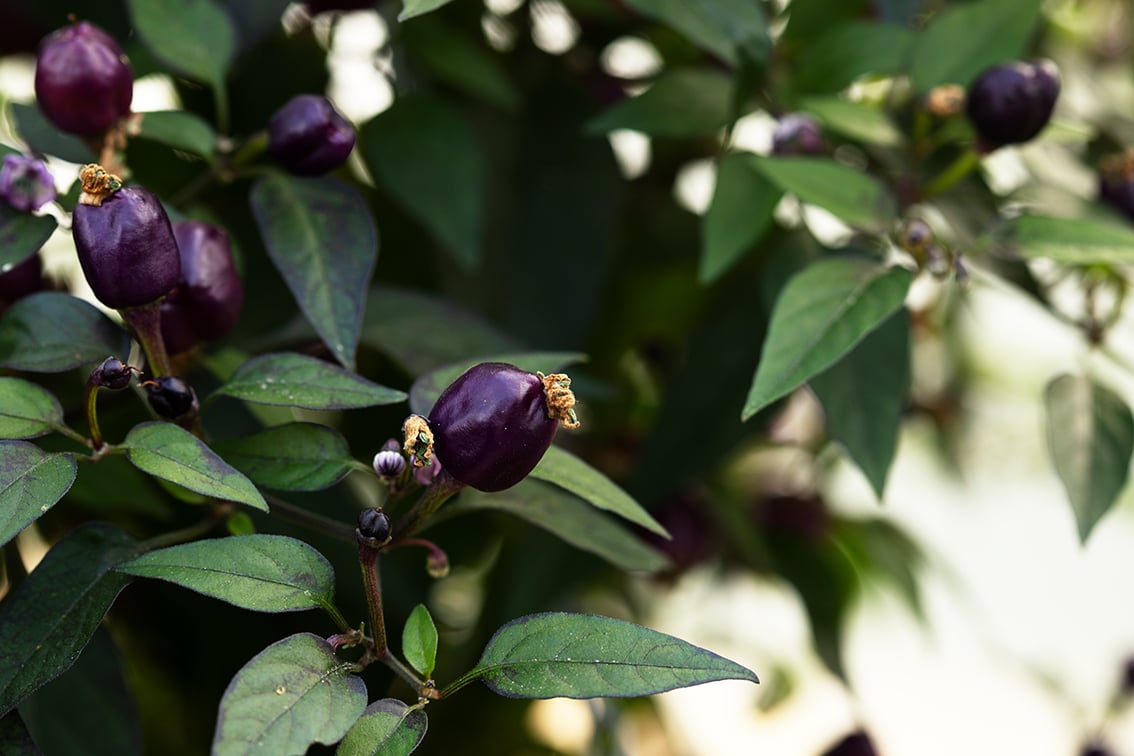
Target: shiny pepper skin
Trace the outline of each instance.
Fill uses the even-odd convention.
[[[133,72],[119,44],[103,30],[87,22],[80,22],[58,30],[44,39],[39,46],[36,63],[35,88],[38,105],[50,122],[62,131],[83,135],[97,134],[113,126],[118,119],[130,112],[133,90]]]

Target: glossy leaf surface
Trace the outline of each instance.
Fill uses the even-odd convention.
[[[796,195],[801,201],[822,207],[852,227],[878,231],[888,228],[894,217],[895,203],[887,189],[874,177],[828,158],[814,157],[793,157],[789,158],[764,157],[755,159],[758,169],[771,181],[782,189]]]
[[[22,441],[0,441],[0,545],[7,543],[29,524],[46,512],[66,494],[73,484],[77,474],[77,462],[71,454],[45,452],[33,444]]]
[[[376,701],[368,706],[363,714],[347,733],[336,752],[337,756],[407,756],[415,750],[425,736],[427,728],[427,717],[424,708],[411,709],[399,699],[386,698]]]
[[[411,612],[403,629],[403,653],[407,662],[427,679],[431,678],[436,662],[438,635],[436,627],[428,610],[424,604],[418,604]]]
[[[153,55],[176,72],[209,84],[216,90],[224,90],[226,73],[235,53],[236,33],[231,19],[225,10],[212,0],[128,0],[128,6],[135,30]]]
[[[284,425],[270,427],[250,435],[213,444],[213,449],[226,461],[259,486],[288,491],[317,491],[333,486],[345,477],[352,468],[353,461],[346,441],[338,432],[329,427],[312,423],[289,423]]]
[[[100,360],[111,354],[127,354],[129,342],[125,332],[89,303],[71,295],[54,292],[42,292],[17,301],[0,318],[0,367],[33,372],[60,372]],[[51,328],[42,327],[43,323],[51,323]]]
[[[47,390],[37,385],[18,378],[8,377],[0,377],[0,439],[32,438],[47,433],[63,423],[63,411],[57,399]]]
[[[216,393],[262,404],[299,407],[318,410],[347,409],[397,403],[406,399],[405,393],[373,383],[350,371],[310,356],[291,353],[271,353],[252,358],[239,367]]]

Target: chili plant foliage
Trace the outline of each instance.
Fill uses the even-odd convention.
[[[0,149],[0,528],[6,578],[0,610],[0,752],[64,749],[50,712],[98,708],[75,723],[86,747],[113,754],[141,752],[300,753],[319,743],[350,755],[523,750],[522,708],[467,689],[476,680],[504,698],[635,697],[729,679],[758,682],[756,673],[711,651],[629,621],[642,612],[625,572],[665,582],[696,563],[781,575],[800,592],[821,657],[839,675],[841,621],[866,580],[891,580],[917,610],[919,546],[882,518],[846,518],[829,509],[822,480],[788,489],[774,475],[737,483],[735,457],[760,453],[787,400],[809,387],[826,416],[825,430],[797,449],[813,462],[832,445],[856,464],[881,500],[905,416],[935,419],[945,445],[965,389],[952,339],[955,304],[975,282],[1006,280],[1101,347],[1122,312],[1134,247],[1134,159],[1120,142],[1130,123],[1100,109],[1096,121],[1051,126],[1065,83],[1042,45],[1052,5],[1033,0],[934,2],[876,0],[511,3],[433,0],[301,3],[230,0],[41,1],[0,8],[0,52],[35,64],[35,100],[2,99],[11,129]],[[1124,488],[1134,444],[1134,418],[1124,398],[1095,375],[1058,375],[1044,393],[1051,453],[1085,541]],[[981,161],[1025,143],[1099,164],[1099,202],[1059,185],[991,191]],[[366,63],[383,85],[352,86],[332,50],[339,32],[363,20],[386,29]],[[673,199],[682,167],[711,162],[716,185],[701,217]],[[911,363],[926,342],[956,360],[932,389],[916,388]],[[138,78],[171,81],[175,106],[139,112]],[[612,148],[630,130],[652,146],[645,165],[619,164]],[[748,147],[740,127],[774,118],[769,149]],[[628,68],[616,52],[638,45],[655,54]],[[837,221],[834,233],[809,222],[816,207]],[[1054,284],[1070,280],[1080,302],[1052,296]],[[40,249],[66,261],[45,278]],[[543,22],[550,12],[569,20],[556,38]],[[48,549],[28,574],[37,541]]]

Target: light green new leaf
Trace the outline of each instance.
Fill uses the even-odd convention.
[[[901,267],[888,267],[860,258],[836,257],[822,260],[809,266],[789,280],[776,303],[754,379],[742,412],[742,420],[747,420],[764,408],[832,365],[902,305],[913,278],[911,272]]]
[[[116,568],[120,571],[135,576],[164,580],[248,610],[274,613],[323,608],[333,611],[334,577],[332,566],[319,552],[302,541],[278,535],[255,534],[204,540],[177,545],[149,552]]]
[[[229,465],[191,433],[171,423],[154,421],[140,424],[132,429],[122,443],[132,464],[144,472],[201,494],[224,500],[242,503],[268,512],[268,506],[254,484],[238,471]]]
[[[37,385],[21,379],[12,377],[0,377],[0,439],[10,439],[29,438],[40,436],[60,426],[63,421],[63,411],[58,401],[49,391]]]
[[[771,226],[775,209],[783,195],[783,190],[771,182],[755,168],[750,155],[741,153],[729,153],[719,163],[713,197],[701,225],[702,252],[699,267],[699,281],[710,284],[735,264],[749,248],[757,242]]]
[[[316,410],[348,409],[398,403],[406,399],[406,393],[376,384],[348,370],[313,357],[292,353],[271,353],[257,356],[242,364],[215,393],[262,404],[299,407]]]
[[[398,699],[387,698],[378,700],[369,705],[340,743],[336,756],[407,756],[415,750],[425,736],[427,728],[427,718],[424,708],[411,708]]]
[[[431,678],[435,667],[438,642],[438,633],[430,613],[424,604],[418,604],[411,612],[403,629],[403,653],[407,662],[427,679]]]
[[[73,455],[65,453],[47,453],[27,441],[0,441],[0,545],[7,543],[29,524],[47,511],[64,496],[73,484],[77,474],[77,465]]]
[[[1010,230],[1021,255],[1026,258],[1046,258],[1058,263],[1086,265],[1099,264],[1128,264],[1134,262],[1134,231],[1123,225],[1093,218],[1063,218],[1034,215],[1026,215],[1013,220]]]
[[[337,658],[333,649],[325,640],[312,634],[304,633],[291,636],[271,645],[247,663],[233,678],[222,697],[212,747],[212,756],[245,756],[252,753],[275,754],[304,754],[312,743],[333,744],[341,739],[364,711],[367,697],[366,687],[362,680],[350,672],[354,664]]]
[[[629,129],[660,137],[687,137],[713,133],[726,125],[730,117],[733,83],[732,78],[719,70],[704,68],[674,68],[666,71],[643,93],[618,103],[586,123],[586,132],[597,135],[620,129]]]
[[[889,228],[893,221],[896,207],[894,199],[885,186],[874,177],[829,158],[817,157],[754,157],[757,168],[771,181],[787,192],[795,194],[801,201],[822,207],[853,227],[879,232]]]
[[[449,686],[453,690],[478,677],[497,694],[517,698],[582,698],[643,696],[715,681],[731,679],[759,682],[756,674],[741,665],[675,637],[628,622],[600,616],[552,612],[525,616],[503,625],[489,641],[476,667]]]
[[[1096,524],[1111,508],[1127,482],[1131,456],[1134,451],[1134,415],[1121,397],[1084,376],[1061,375],[1048,384],[1045,393],[1048,446],[1057,472],[1063,484],[1074,511],[1081,540],[1085,542]]]

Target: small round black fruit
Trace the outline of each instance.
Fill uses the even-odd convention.
[[[389,516],[380,508],[363,509],[359,514],[357,532],[360,537],[368,540],[375,541],[381,544],[387,541],[390,537],[392,528]]]
[[[177,419],[187,414],[196,405],[196,397],[191,387],[182,379],[172,376],[162,376],[152,381],[148,381],[143,384],[147,391],[147,398],[151,407],[159,416],[169,419]]]
[[[103,30],[85,21],[58,30],[43,40],[38,51],[34,84],[38,104],[49,121],[62,131],[83,135],[96,134],[105,130],[130,111],[133,89],[133,74],[127,59],[118,43]]]
[[[128,387],[133,372],[131,368],[116,357],[108,357],[93,370],[88,381],[92,385],[111,390],[120,390]]]
[[[1049,121],[1061,88],[1060,74],[1054,63],[1046,59],[1032,62],[1016,62],[994,66],[981,73],[968,89],[966,100],[966,114],[977,135],[979,150],[989,152],[1005,145],[1025,143],[1037,136]]]
[[[289,171],[296,175],[311,176],[324,174],[344,163],[355,145],[355,132],[350,123],[337,112],[326,97],[314,95],[298,95],[273,114],[268,125],[268,154]]]

